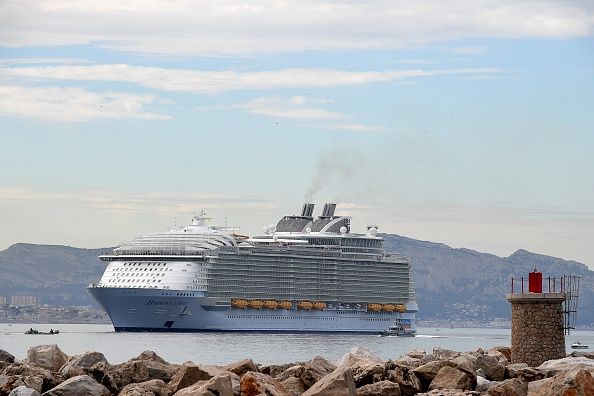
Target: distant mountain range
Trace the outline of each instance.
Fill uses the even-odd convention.
[[[581,276],[578,312],[578,324],[589,325],[594,322],[594,273],[585,264],[519,250],[510,256],[504,258],[463,248],[455,249],[444,244],[422,241],[392,234],[383,234],[387,250],[409,257],[412,263],[416,291],[420,309],[418,318],[439,318],[458,323],[465,320],[485,320],[510,317],[510,305],[505,299],[505,294],[510,292],[510,277],[525,277],[536,267],[546,277],[558,277],[564,274]],[[39,245],[20,243],[0,252],[0,296],[25,295],[37,295],[43,303],[58,305],[82,305],[95,304],[85,291],[87,284],[98,280],[106,266],[96,258],[100,253],[109,251],[113,248],[85,249],[54,245]]]

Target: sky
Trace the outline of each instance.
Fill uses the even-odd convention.
[[[337,214],[353,216],[353,231],[364,231],[366,225],[376,225],[385,232],[506,256],[518,249],[580,261],[594,269],[594,2],[587,0],[459,0],[281,1],[89,0],[85,1],[0,0],[0,250],[19,242],[92,247],[113,246],[140,235],[186,224],[203,209],[216,225],[240,226],[242,233],[255,234],[285,214],[299,214],[303,201],[315,202],[318,215],[324,202],[338,202]]]

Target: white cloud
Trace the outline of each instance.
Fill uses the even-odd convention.
[[[309,68],[282,69],[278,70],[253,72],[221,71],[212,71],[132,66],[124,64],[106,64],[102,65],[74,66],[69,65],[55,66],[14,67],[0,67],[0,78],[21,78],[75,81],[105,81],[133,83],[149,88],[167,91],[179,91],[211,93],[240,90],[260,90],[282,88],[326,87],[365,84],[444,75],[464,75],[498,73],[498,68],[461,68],[438,70],[422,70],[418,69],[379,71],[347,71],[335,69]]]
[[[82,2],[59,0],[4,0],[0,6],[0,46],[12,47],[27,46],[96,44],[121,50],[159,54],[193,55],[204,54],[244,54],[331,49],[384,49],[423,44],[431,41],[473,37],[518,38],[530,37],[565,38],[592,35],[594,23],[594,3],[580,0],[497,0],[400,0],[341,1],[333,0],[304,0],[296,2],[255,0],[248,3],[235,0],[208,1],[180,0],[89,0]]]
[[[331,130],[340,131],[367,132],[376,132],[385,130],[386,128],[382,126],[369,125],[365,124],[357,123],[343,123],[339,124],[328,124],[308,125],[314,128]]]
[[[30,117],[56,121],[71,122],[101,119],[117,119],[130,117],[148,119],[165,119],[170,118],[165,115],[144,111],[144,107],[156,100],[155,96],[149,95],[138,95],[116,92],[90,92],[80,88],[46,87],[35,88],[22,86],[0,86],[0,116]]]
[[[330,103],[330,101],[311,100],[301,96],[294,96],[290,98],[270,97],[258,98],[244,104],[234,106],[234,107],[245,109],[248,113],[270,117],[281,118],[308,119],[333,119],[347,117],[343,114],[321,108],[311,107],[311,104]]]
[[[54,192],[17,187],[0,188],[0,202],[24,204],[57,204],[64,206],[120,212],[143,212],[141,211],[192,213],[198,208],[204,209],[227,208],[269,208],[275,205],[272,200],[247,196],[235,196],[228,194],[223,194],[196,192],[164,192],[128,193],[120,191],[100,190]]]
[[[53,58],[47,57],[33,57],[31,58],[12,58],[0,59],[0,64],[5,64],[9,65],[18,64],[26,64],[31,65],[36,64],[58,64],[62,65],[73,64],[88,64],[93,62],[88,60],[76,58],[63,58],[57,57]]]

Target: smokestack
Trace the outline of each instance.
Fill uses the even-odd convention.
[[[312,203],[304,203],[301,215],[303,217],[311,217],[313,216],[314,204]]]
[[[322,214],[321,218],[322,217],[330,217],[334,216],[336,205],[335,203],[326,203],[324,206]]]

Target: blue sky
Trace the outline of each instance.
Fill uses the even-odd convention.
[[[219,223],[237,224],[247,233],[255,233],[285,214],[297,213],[306,198],[318,203],[338,201],[339,213],[352,215],[355,230],[376,222],[383,231],[507,256],[519,248],[594,264],[594,111],[594,4],[586,1],[374,1],[364,2],[304,1],[294,4],[283,2],[107,1],[5,1],[0,4],[0,213],[0,249],[17,242],[52,243],[86,247],[111,246],[136,236],[187,222],[192,214],[204,209]]]

